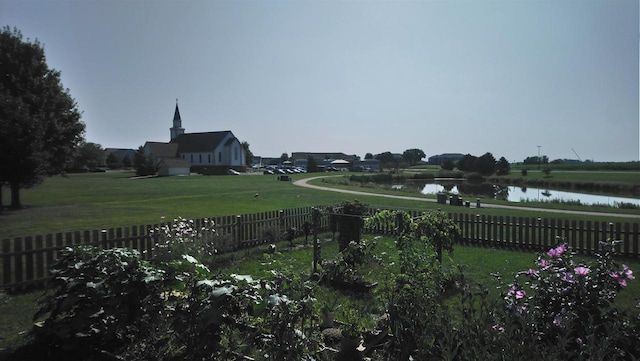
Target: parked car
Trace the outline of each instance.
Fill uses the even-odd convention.
[[[273,175],[275,174],[272,170],[268,169],[265,169],[263,172],[264,175]]]
[[[277,169],[274,171],[278,174],[288,174],[282,169]]]
[[[237,171],[233,169],[228,169],[227,174],[230,175],[239,175],[241,174]]]

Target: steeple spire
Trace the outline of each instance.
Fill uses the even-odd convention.
[[[176,97],[176,105],[174,113],[173,124],[173,126],[174,127],[170,128],[170,134],[171,140],[172,140],[182,134],[184,134],[184,128],[182,128],[182,123],[178,106],[178,100]]]
[[[178,105],[178,100],[176,97],[176,104],[173,121],[174,122],[174,126],[176,125],[176,121],[181,122],[181,120]]]

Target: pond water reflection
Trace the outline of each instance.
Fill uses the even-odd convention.
[[[393,187],[398,188],[411,188],[423,194],[435,194],[443,192],[448,192],[454,194],[458,194],[462,196],[499,199],[514,202],[520,202],[525,200],[538,201],[550,201],[554,200],[567,201],[580,201],[581,204],[589,205],[594,204],[604,204],[613,206],[617,203],[629,203],[640,206],[640,198],[636,198],[602,195],[598,195],[567,191],[562,191],[549,189],[531,188],[512,186],[503,186],[484,183],[475,184],[469,183],[458,183],[448,182],[440,184],[436,183],[430,183],[426,184],[416,182],[408,183]]]

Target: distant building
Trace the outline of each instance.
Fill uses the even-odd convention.
[[[293,166],[307,168],[308,162],[308,158],[311,157],[315,159],[316,163],[321,169],[323,168],[327,169],[332,166],[337,168],[348,168],[356,170],[365,170],[378,171],[380,168],[379,160],[375,159],[362,160],[357,155],[349,155],[339,152],[327,152],[329,153],[318,152],[314,153],[310,152],[293,152],[290,158]],[[345,165],[337,166],[331,163],[337,160],[343,160],[349,163],[347,167]]]
[[[168,175],[184,174],[187,168],[192,172],[200,172],[208,174],[226,174],[230,168],[240,171],[246,171],[245,151],[240,142],[231,131],[223,131],[192,133],[185,133],[183,126],[177,102],[173,120],[173,125],[170,129],[170,142],[166,143],[160,142],[147,142],[144,147],[145,154],[152,156],[160,167],[159,174]]]
[[[443,153],[445,154],[435,155],[428,158],[428,163],[434,165],[441,165],[446,161],[451,161],[454,163],[464,157],[464,155],[460,153]]]

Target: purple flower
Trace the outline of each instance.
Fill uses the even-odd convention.
[[[577,339],[576,337],[576,343],[579,345],[583,345],[583,341],[582,338],[578,337]]]
[[[561,327],[563,327],[563,319],[561,315],[559,314],[558,314],[554,317],[553,324],[553,325],[560,328]]]
[[[575,274],[579,276],[586,276],[590,271],[590,269],[586,267],[582,267],[576,267],[574,270]]]
[[[532,279],[537,279],[539,275],[539,273],[538,271],[533,269],[530,269],[524,272],[524,274],[528,276]]]
[[[567,272],[563,272],[561,278],[562,281],[570,283],[574,282],[573,280],[573,276],[572,274]]]
[[[521,299],[525,297],[526,296],[526,292],[523,290],[518,290],[517,292],[516,290],[515,297],[517,299]]]
[[[560,257],[564,253],[566,249],[565,245],[561,245],[557,247],[549,250],[547,253],[548,256],[554,258]]]
[[[621,278],[620,279],[619,277],[618,282],[622,287],[626,287],[627,285],[627,283],[625,279]]]

